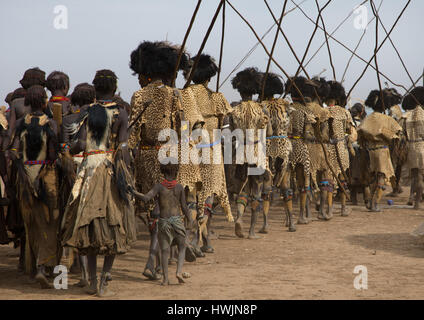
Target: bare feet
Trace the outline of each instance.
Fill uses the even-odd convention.
[[[74,285],[77,287],[83,288],[88,286],[89,284],[87,280],[84,280],[82,279],[77,283]]]
[[[196,261],[196,255],[192,247],[191,246],[187,246],[186,248],[185,255],[185,260],[188,262],[192,262]]]
[[[244,238],[245,237],[242,231],[242,226],[241,222],[237,221],[235,224],[235,232],[236,236],[240,238]]]
[[[293,225],[291,225],[288,230],[290,232],[296,232],[296,227]]]
[[[342,207],[341,211],[341,215],[342,217],[346,217],[350,215],[351,211],[352,211],[351,208],[347,207]]]
[[[309,221],[303,217],[302,216],[298,218],[297,224],[301,225],[305,225],[309,223]]]
[[[39,271],[35,277],[35,279],[39,282],[42,289],[51,289],[52,287],[49,283],[45,276],[41,273]]]
[[[154,274],[150,269],[146,268],[143,272],[143,276],[144,276],[150,280],[159,280],[161,278],[160,275],[159,275],[155,272]]]
[[[184,278],[183,280],[183,275],[181,274],[177,274],[176,277],[177,278],[179,283],[181,284],[185,283]]]
[[[161,286],[168,286],[169,284],[169,280],[163,280],[161,284]]]
[[[258,236],[254,233],[249,233],[248,239],[259,239],[262,238]]]
[[[205,253],[214,253],[214,251],[213,247],[205,245],[201,247],[201,251]]]
[[[267,225],[269,224],[265,225],[260,229],[259,233],[264,234],[268,234],[269,226]]]

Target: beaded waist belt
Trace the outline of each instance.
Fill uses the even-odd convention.
[[[272,136],[266,137],[267,140],[280,139],[286,139],[291,137],[288,136],[281,135],[279,136]]]
[[[110,149],[108,150],[93,150],[88,152],[84,152],[83,155],[83,157],[86,157],[91,155],[102,154],[109,153],[113,153],[114,150]]]
[[[142,150],[158,150],[163,146],[161,145],[150,146],[146,145],[141,145],[139,148]]]
[[[203,148],[207,148],[212,147],[216,145],[222,143],[220,142],[222,141],[218,140],[214,142],[209,144],[200,144],[196,145],[196,148],[200,149]]]
[[[24,162],[24,165],[36,165],[51,164],[55,162],[56,161],[46,160],[29,160]]]
[[[381,146],[379,147],[371,148],[367,148],[368,151],[373,151],[382,149],[386,149],[390,147],[386,146]]]
[[[297,136],[295,135],[293,136],[289,136],[290,139],[298,140],[303,139],[305,138],[301,136]]]

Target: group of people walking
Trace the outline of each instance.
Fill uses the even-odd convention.
[[[256,226],[259,215],[263,215],[263,224],[258,233],[269,233],[268,212],[276,194],[282,196],[286,228],[291,232],[311,221],[316,208],[318,219],[329,221],[333,216],[333,201],[337,196],[341,203],[339,214],[346,217],[350,214],[349,199],[357,205],[357,194],[362,193],[366,207],[373,212],[381,211],[380,203],[386,186],[391,184],[394,194],[399,192],[402,167],[408,167],[411,180],[411,200],[417,210],[422,199],[423,186],[424,122],[424,87],[417,87],[403,98],[394,88],[371,91],[364,104],[374,111],[367,117],[362,103],[346,109],[348,98],[341,83],[296,75],[284,82],[277,74],[260,72],[256,67],[240,71],[232,80],[232,86],[240,93],[241,101],[230,104],[221,93],[212,90],[207,86],[218,70],[215,60],[207,54],[191,57],[179,47],[166,42],[143,41],[130,55],[130,68],[138,78],[141,88],[133,94],[130,105],[117,94],[117,77],[112,70],[98,70],[91,84],[79,83],[69,96],[69,76],[56,70],[46,77],[45,72],[37,68],[27,70],[20,82],[21,86],[6,97],[7,107],[0,108],[0,173],[3,184],[0,218],[0,243],[20,245],[19,271],[27,273],[45,288],[51,288],[49,279],[56,264],[79,265],[81,273],[80,285],[90,294],[105,296],[113,294],[108,288],[115,257],[128,251],[136,238],[136,220],[138,215],[148,226],[151,236],[148,259],[142,275],[169,285],[168,260],[177,258],[177,279],[182,284],[190,274],[182,272],[184,260],[191,262],[214,252],[212,223],[217,207],[221,207],[229,222],[233,222],[236,236],[244,238],[243,216],[248,205],[252,208],[248,239],[257,239]],[[242,141],[233,136],[216,135],[219,130],[255,130]],[[193,82],[181,90],[173,86],[178,71]],[[97,255],[105,255],[100,281],[97,276]],[[223,149],[228,138],[232,160],[224,163]],[[241,143],[245,144],[243,161],[237,161],[235,155]],[[296,199],[300,205],[295,222],[293,203]],[[186,161],[193,154],[200,155],[201,161]],[[231,206],[233,199],[236,210],[234,219]],[[261,148],[266,149],[265,158],[260,157]]]

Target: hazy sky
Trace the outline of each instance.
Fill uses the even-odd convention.
[[[137,79],[128,67],[130,53],[143,40],[167,40],[173,43],[181,43],[196,4],[198,0],[84,0],[38,1],[22,0],[0,1],[0,35],[2,40],[0,46],[0,95],[3,105],[6,94],[20,86],[18,82],[26,69],[37,66],[49,73],[54,70],[61,70],[70,75],[72,89],[78,83],[92,81],[96,70],[107,68],[113,70],[119,78],[119,90],[124,98],[129,101],[133,92],[139,88]],[[424,44],[422,40],[424,0],[412,0],[391,37],[398,49],[414,81],[423,73],[423,62]],[[225,78],[247,53],[257,41],[248,26],[226,5],[226,32],[221,80]],[[282,26],[299,57],[303,55],[314,26],[298,9],[284,17]],[[261,36],[274,24],[263,0],[231,0],[232,4],[244,15]],[[187,45],[187,50],[192,56],[196,54],[218,4],[219,0],[203,0]],[[409,88],[412,84],[388,40],[378,55],[380,70],[395,82]],[[328,33],[332,32],[362,0],[333,0],[323,13]],[[354,27],[355,14],[333,35],[351,49],[355,47],[363,32]],[[289,74],[294,74],[299,66],[280,34],[274,57]],[[380,13],[382,21],[388,31],[407,0],[383,0]],[[331,79],[332,73],[325,45],[306,68],[311,77],[326,69],[323,75]],[[340,80],[351,54],[330,38],[330,44],[338,80]],[[353,98],[365,99],[369,91],[378,87],[375,71],[370,68],[352,94]],[[369,60],[373,53],[375,42],[375,23],[372,22],[357,52],[364,60]],[[204,52],[213,55],[218,61],[221,35],[221,17],[219,17],[206,46]],[[262,47],[258,46],[240,68],[255,66],[265,71],[268,59]],[[348,92],[366,64],[353,57],[344,85]],[[54,29],[54,7],[63,4],[68,10],[68,30]],[[229,101],[239,100],[238,94],[227,80],[221,89]],[[322,31],[318,30],[306,60],[308,60],[325,39]],[[317,15],[315,0],[306,0],[301,6],[314,20]],[[276,16],[280,16],[284,0],[268,0]],[[270,51],[275,35],[275,26],[264,41]],[[180,73],[176,86],[182,87],[184,83]],[[380,41],[385,37],[384,31],[380,27],[379,34]],[[270,70],[283,75],[276,66],[272,65]],[[293,8],[293,2],[288,0],[287,10]],[[368,3],[368,19],[373,16]],[[319,0],[321,7],[327,1]],[[378,7],[381,0],[374,0]],[[215,89],[215,80],[210,86]]]

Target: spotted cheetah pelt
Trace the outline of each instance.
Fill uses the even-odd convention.
[[[289,103],[282,99],[272,99],[274,100],[263,101],[262,104],[269,114],[272,131],[272,136],[267,141],[267,156],[271,158],[272,163],[275,163],[276,159],[278,158],[282,159],[283,167],[274,169],[281,170],[282,175],[288,168],[290,154],[292,151],[292,144],[288,136],[288,132],[290,124],[290,118],[288,114]]]
[[[350,165],[349,156],[349,152],[347,144],[347,135],[351,133],[351,128],[353,125],[353,121],[349,111],[339,106],[330,106],[328,109],[330,113],[332,120],[332,125],[331,136],[332,142],[328,146],[328,153],[329,161],[336,175],[342,176],[342,169],[345,173]],[[338,160],[338,156],[340,157],[340,161]]]
[[[291,130],[289,131],[292,138],[291,142],[292,146],[292,151],[289,156],[291,168],[294,170],[299,164],[303,167],[304,175],[309,176],[311,172],[311,164],[309,150],[306,143],[304,138],[305,138],[307,131],[312,131],[312,125],[316,122],[314,118],[307,107],[299,103],[294,102],[291,106],[293,110],[291,111],[290,116],[290,124]]]

